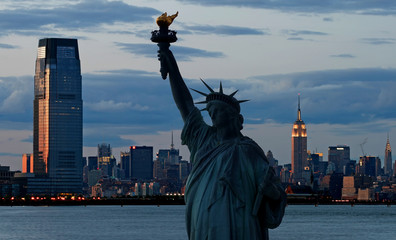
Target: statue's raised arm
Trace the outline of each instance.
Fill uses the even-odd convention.
[[[176,61],[172,53],[169,48],[171,43],[177,41],[176,33],[175,31],[169,30],[169,26],[178,15],[178,11],[176,14],[168,16],[166,12],[158,17],[156,21],[160,29],[152,32],[151,41],[158,43],[159,48],[158,55],[161,65],[160,71],[163,79],[167,79],[166,78],[169,73],[169,78],[172,92],[175,102],[182,116],[183,120],[185,120],[194,107],[193,99],[181,75]]]
[[[193,99],[181,75],[176,61],[172,53],[169,49],[169,43],[158,43],[160,49],[158,55],[161,62],[168,71],[170,84],[174,100],[182,116],[183,120],[185,120],[194,107]]]

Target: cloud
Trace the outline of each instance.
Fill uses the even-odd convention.
[[[315,124],[346,125],[350,126],[366,124],[370,122],[391,122],[396,120],[396,96],[393,91],[396,87],[396,69],[369,68],[363,69],[328,70],[274,75],[252,76],[243,81],[236,79],[204,79],[208,84],[216,89],[222,80],[225,94],[229,94],[237,89],[240,91],[234,96],[238,99],[251,99],[246,103],[242,103],[241,108],[247,125],[270,124],[290,124],[297,118],[297,94],[301,92],[301,100],[302,118],[306,123]],[[135,70],[121,70],[103,71],[83,74],[84,145],[93,147],[102,142],[109,142],[115,147],[133,145],[134,141],[121,136],[139,136],[147,134],[154,136],[160,131],[169,131],[173,129],[180,129],[183,123],[177,108],[173,100],[168,81],[163,81],[158,73]],[[25,129],[32,133],[33,83],[31,75],[24,77],[0,77],[0,100],[1,106],[7,106],[7,102],[13,106],[2,109],[0,116],[0,129]],[[185,79],[187,86],[202,91],[206,91],[205,86],[197,79]],[[368,131],[384,131],[384,126],[370,124]],[[29,144],[28,135],[21,137],[21,142]],[[202,96],[192,92],[195,102]],[[203,112],[205,119],[210,123],[207,113]],[[14,99],[14,95],[22,96],[20,100]]]
[[[394,38],[362,38],[361,41],[368,44],[377,45],[396,44],[396,39]]]
[[[208,34],[227,35],[231,36],[246,35],[269,35],[271,34],[267,31],[257,29],[245,27],[232,26],[222,25],[212,26],[214,25],[187,25],[183,27],[188,30],[189,33],[194,34]]]
[[[347,124],[384,119],[396,119],[396,114],[393,110],[396,106],[395,102],[396,98],[389,89],[394,89],[396,86],[396,69],[349,69],[345,70],[329,70],[279,75],[260,76],[249,79],[250,87],[240,86],[242,95],[251,96],[252,102],[249,107],[250,118],[256,118],[269,119],[278,122],[285,122],[296,117],[297,94],[301,92],[301,102],[303,117],[311,123]]]
[[[22,113],[32,113],[30,109],[32,105],[33,95],[33,84],[32,77],[25,76],[23,77],[0,77],[0,119],[10,119],[10,117],[18,118],[18,115]],[[25,104],[28,102],[30,104]]]
[[[327,36],[328,34],[323,32],[307,30],[282,30],[282,33],[290,37],[287,38],[287,40],[296,41],[314,41],[314,40],[301,37],[302,36]]]
[[[223,53],[219,52],[208,51],[200,49],[187,47],[177,46],[171,46],[172,50],[178,57],[178,61],[190,61],[194,58],[220,58],[225,56]],[[155,44],[146,44],[124,43],[116,42],[115,44],[123,50],[130,53],[152,58],[158,50],[158,46]]]
[[[337,54],[335,55],[330,55],[330,57],[341,58],[355,58],[356,56],[349,54]]]
[[[87,102],[84,105],[88,108],[92,109],[93,111],[104,112],[111,112],[128,110],[132,110],[143,111],[148,109],[148,107],[146,106],[142,106],[138,104],[133,104],[130,102],[116,102],[113,100],[107,100],[109,101],[101,100],[103,101],[93,103]]]
[[[315,31],[307,30],[286,30],[282,31],[287,35],[292,36],[311,35],[309,36],[324,36],[328,35],[327,33]]]
[[[358,1],[354,0],[334,1],[326,0],[322,1],[312,0],[297,1],[281,0],[253,0],[247,1],[233,0],[221,1],[203,0],[199,1],[191,0],[178,0],[181,2],[185,2],[202,5],[213,6],[224,6],[245,7],[256,8],[271,9],[288,12],[317,13],[331,13],[340,12],[364,14],[377,15],[396,15],[396,6],[393,1],[385,0],[374,1],[368,0],[362,0]]]
[[[22,155],[23,154],[15,153],[1,152],[0,151],[0,156],[6,156],[21,157]]]
[[[323,20],[325,22],[332,22],[333,20],[333,18],[329,17],[324,17]]]
[[[306,39],[299,37],[289,37],[291,38],[287,38],[287,40],[299,41],[306,40]]]
[[[14,49],[19,48],[17,46],[8,44],[0,43],[0,48],[9,49]]]
[[[24,35],[32,35],[36,32],[37,35],[49,32],[56,34],[66,30],[79,30],[100,31],[96,28],[104,24],[108,24],[112,25],[120,22],[127,23],[136,23],[149,22],[153,21],[153,16],[160,14],[158,10],[152,8],[129,5],[121,1],[104,1],[106,0],[92,1],[87,0],[85,1],[65,4],[60,6],[56,5],[39,4],[26,8],[21,5],[13,9],[8,9],[0,10],[0,26],[3,35],[14,33]]]

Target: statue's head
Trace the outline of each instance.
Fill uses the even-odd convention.
[[[205,86],[209,89],[210,93],[207,94],[193,89],[192,90],[206,97],[206,101],[199,102],[196,104],[206,104],[206,108],[201,110],[207,110],[213,122],[213,126],[218,127],[222,125],[231,124],[236,124],[239,130],[241,130],[243,122],[243,117],[240,113],[240,103],[248,101],[249,100],[237,100],[234,96],[238,90],[229,95],[223,93],[223,89],[220,81],[220,85],[219,92],[216,92],[201,79]]]

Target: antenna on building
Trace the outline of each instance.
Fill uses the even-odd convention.
[[[173,136],[173,130],[171,133],[171,149],[175,148],[174,147]]]
[[[298,116],[297,120],[301,120],[301,116],[300,103],[300,93],[298,93]]]

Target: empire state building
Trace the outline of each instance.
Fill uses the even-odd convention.
[[[291,145],[292,172],[294,181],[299,181],[302,179],[302,175],[304,168],[307,164],[307,138],[306,127],[304,122],[301,118],[300,101],[300,95],[298,95],[298,103],[297,120],[294,122],[292,132]]]

